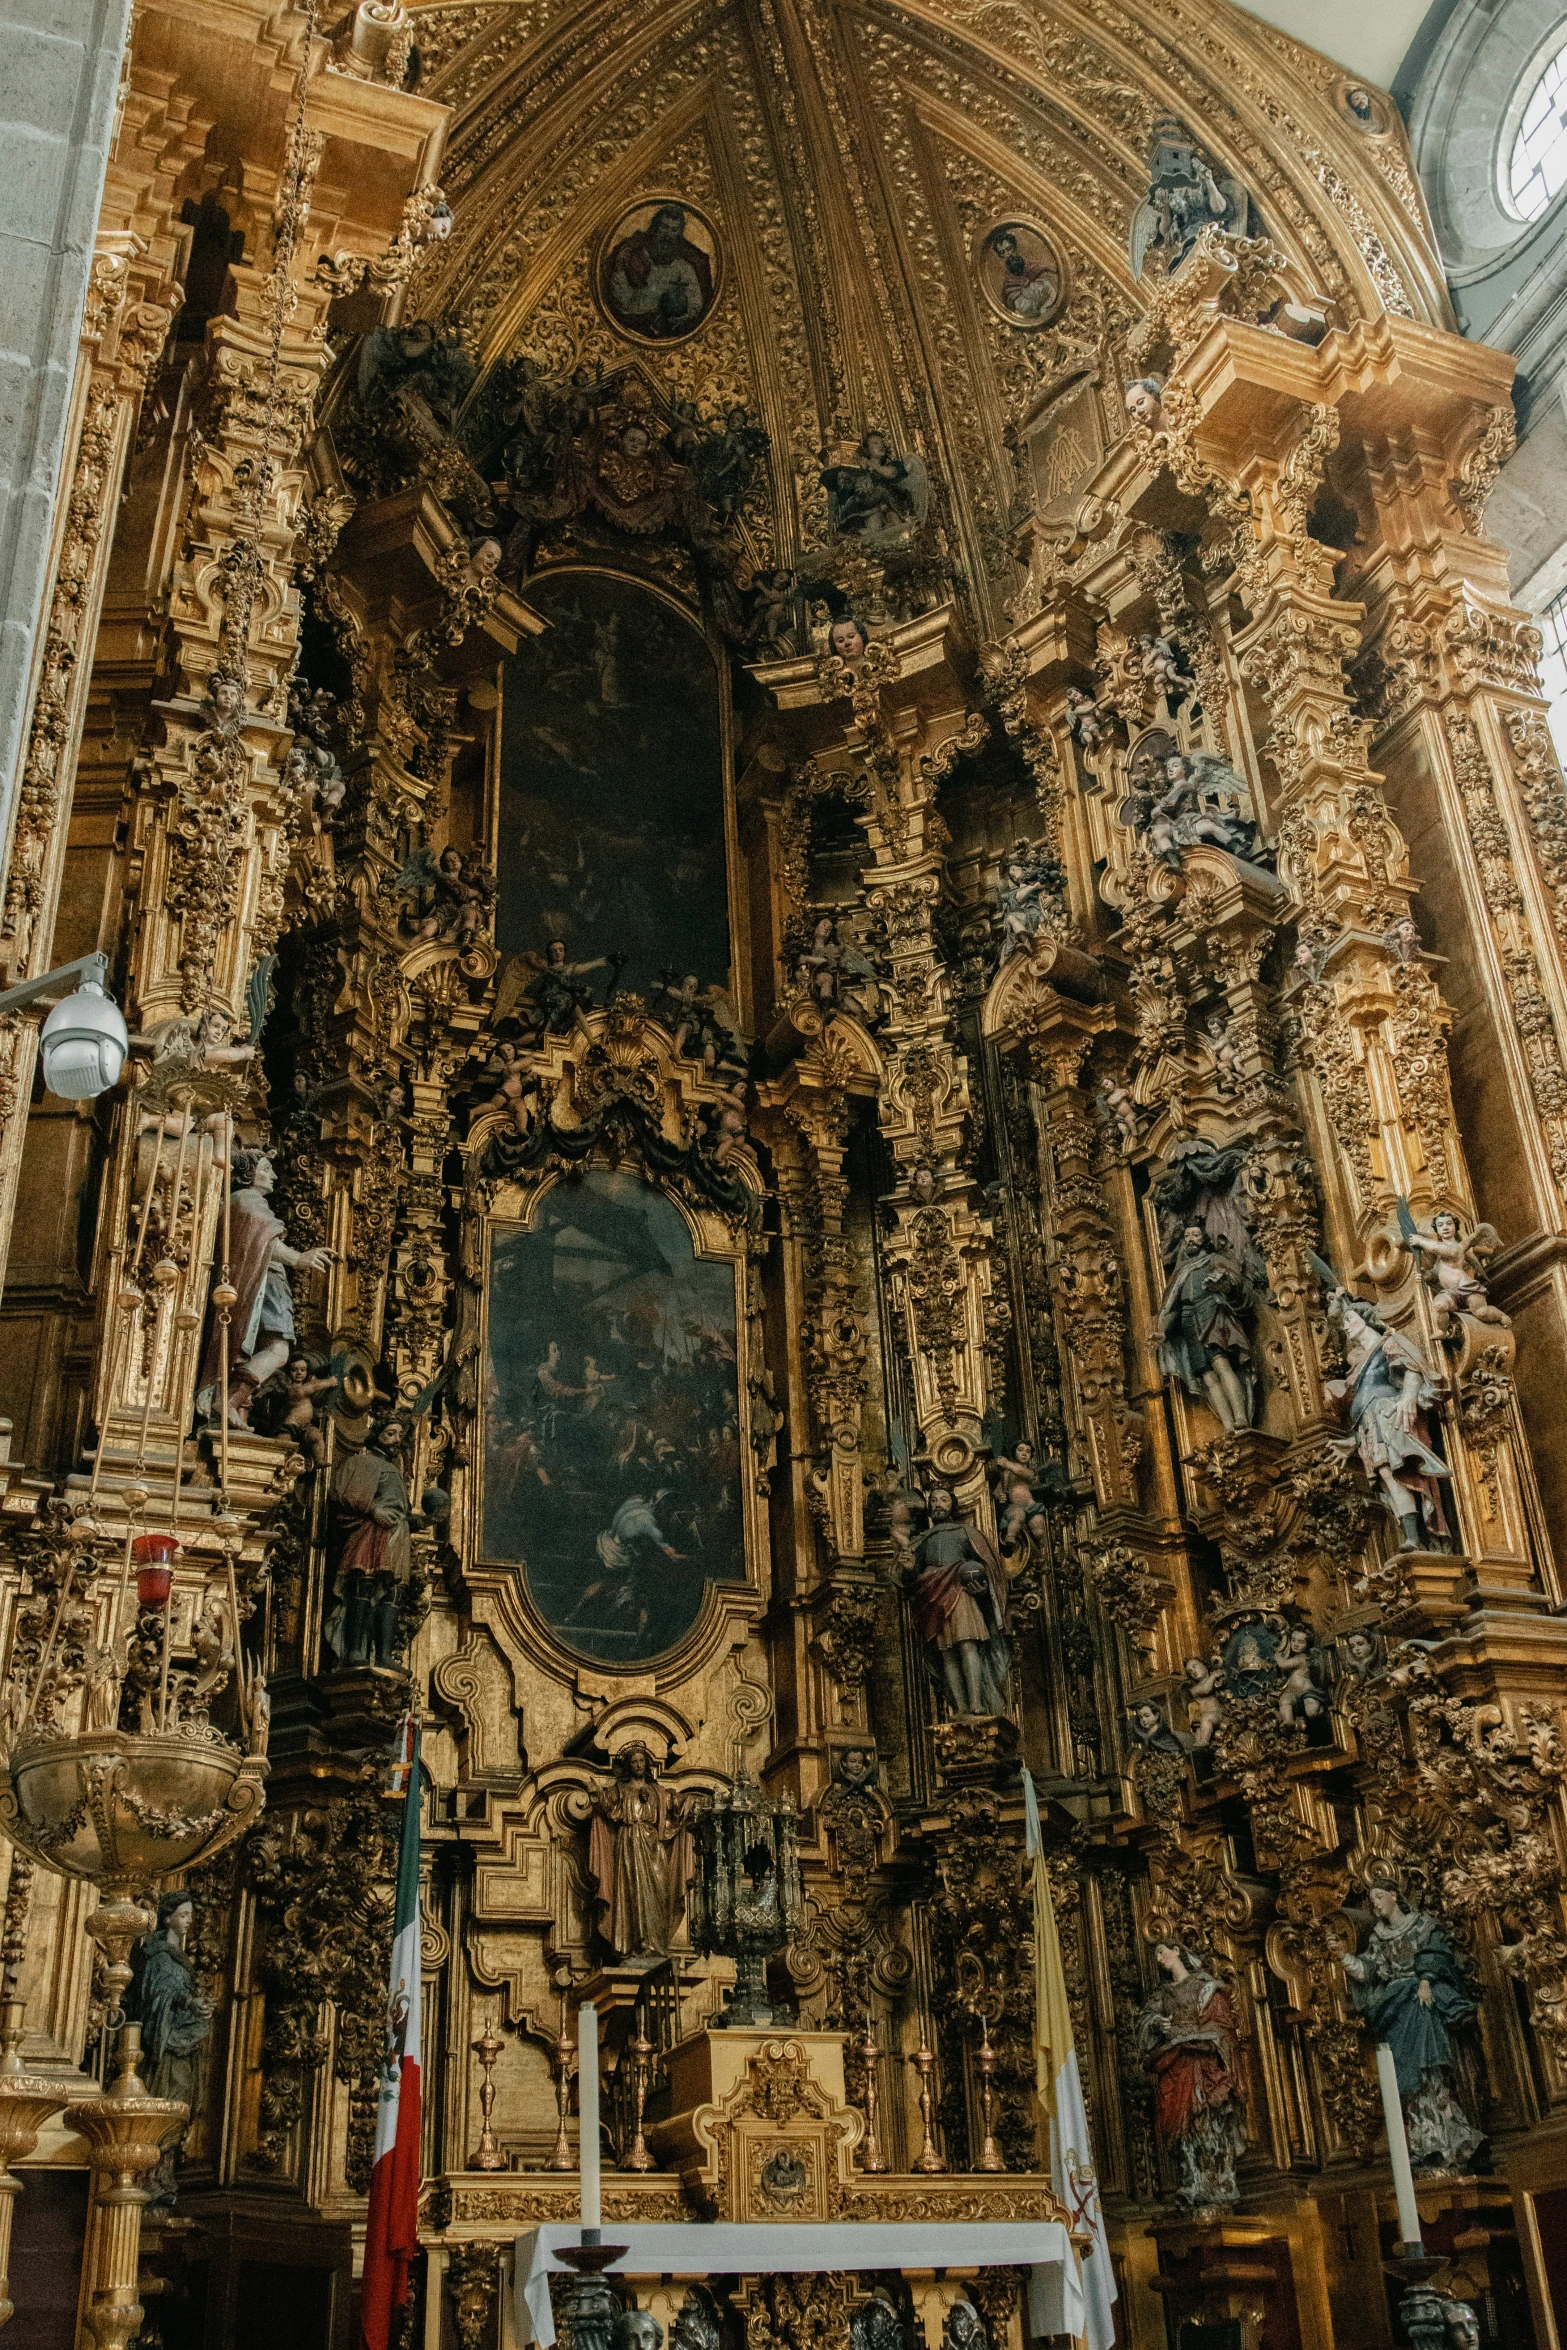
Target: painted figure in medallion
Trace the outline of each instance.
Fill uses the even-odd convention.
[[[1063,282],[1060,262],[1041,232],[1026,221],[1010,220],[997,224],[986,236],[979,269],[980,282],[988,299],[1009,324],[1033,329],[1048,322],[1060,308]]]
[[[710,231],[690,207],[672,199],[637,207],[620,221],[601,266],[600,293],[611,318],[626,333],[644,341],[673,341],[692,333],[705,319],[715,299],[715,251]]]

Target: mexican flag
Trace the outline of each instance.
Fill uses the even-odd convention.
[[[1035,1928],[1036,2016],[1036,2088],[1041,2109],[1049,2121],[1051,2175],[1058,2197],[1074,2215],[1074,2226],[1091,2231],[1092,2249],[1085,2246],[1081,2269],[1087,2350],[1113,2350],[1117,2291],[1095,2173],[1055,1913],[1044,1854],[1041,1820],[1032,1776],[1025,1767],[1022,1774],[1025,1801],[1026,1849],[1031,1865]]]
[[[410,2266],[416,2250],[421,2169],[421,1984],[419,1886],[421,1809],[418,1722],[409,1714],[400,1730],[393,1784],[404,1786],[404,1808],[394,1914],[385,2054],[379,2090],[360,2305],[360,2350],[389,2350],[394,2315],[406,2303],[410,2288]]]

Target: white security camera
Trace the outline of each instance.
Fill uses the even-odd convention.
[[[84,979],[78,991],[50,1010],[41,1034],[41,1054],[45,1085],[56,1095],[72,1100],[93,1098],[112,1087],[119,1078],[128,1050],[128,1029],[119,1007],[93,979]]]
[[[67,1100],[88,1100],[101,1094],[118,1082],[130,1044],[123,1013],[106,991],[107,957],[98,952],[41,977],[0,993],[0,1014],[38,1000],[56,990],[61,982],[79,977],[77,991],[55,1003],[43,1025],[40,1044],[44,1082],[50,1091]]]

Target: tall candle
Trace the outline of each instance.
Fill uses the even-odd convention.
[[[596,2008],[589,2000],[581,2001],[578,2011],[579,2162],[581,2219],[584,2230],[598,2230],[602,2223],[599,2111],[599,2040]]]
[[[1376,2054],[1379,2083],[1385,2119],[1398,2214],[1400,2237],[1406,2251],[1422,2250],[1421,2231],[1401,2099],[1392,2049],[1386,2042],[1377,2044]]]

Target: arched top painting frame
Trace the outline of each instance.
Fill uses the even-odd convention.
[[[481,1576],[504,1575],[514,1597],[509,1613],[536,1660],[566,1679],[585,1667],[677,1683],[702,1667],[728,1636],[731,1620],[758,1612],[767,1535],[752,1409],[760,1345],[746,1222],[598,1154],[567,1176],[555,1170],[490,1186],[482,1237],[476,1563]]]

